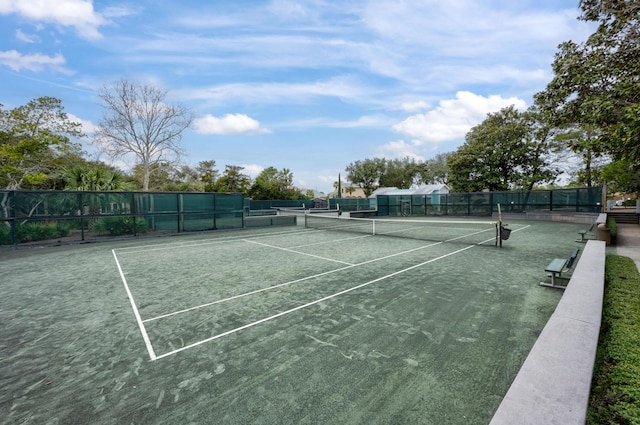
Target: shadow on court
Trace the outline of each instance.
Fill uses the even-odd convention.
[[[439,243],[392,237],[368,236],[295,228],[257,229],[115,243],[37,249],[0,253],[0,278],[4,295],[0,300],[0,321],[3,327],[0,343],[0,423],[115,424],[199,423],[328,424],[487,424],[562,294],[560,291],[537,286],[550,259],[565,256],[576,245],[576,224],[512,222],[512,236],[502,247]]]

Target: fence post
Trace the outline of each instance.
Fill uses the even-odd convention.
[[[11,240],[14,249],[17,249],[17,226],[15,214],[15,191],[11,191],[8,195],[9,195],[8,203],[9,209],[8,214],[10,221]]]
[[[81,237],[81,241],[85,241],[84,222],[84,214],[83,199],[83,195],[80,191],[77,196],[78,203],[78,207],[80,212],[80,219]]]

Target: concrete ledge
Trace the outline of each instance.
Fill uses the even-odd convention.
[[[489,425],[538,424],[585,425],[592,376],[600,328],[604,291],[605,245],[603,241],[589,240],[586,245],[563,296],[532,349],[491,421]]]

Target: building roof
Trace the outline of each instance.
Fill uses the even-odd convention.
[[[370,197],[375,197],[379,195],[428,195],[434,193],[444,194],[449,193],[449,189],[447,185],[443,184],[422,184],[422,185],[408,189],[399,189],[395,187],[382,187],[375,190]]]

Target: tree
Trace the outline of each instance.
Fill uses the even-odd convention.
[[[422,163],[416,162],[413,158],[406,157],[400,161],[400,159],[384,160],[383,169],[379,179],[379,185],[383,187],[396,187],[402,189],[407,189],[411,187],[416,180],[424,166]]]
[[[583,12],[581,19],[599,23],[597,30],[584,43],[578,44],[570,41],[561,44],[552,65],[554,77],[545,90],[535,95],[535,103],[552,117],[557,127],[582,127],[598,129],[599,134],[592,146],[595,153],[609,153],[615,159],[625,159],[636,165],[640,164],[640,70],[640,1],[581,0],[580,5]]]
[[[60,100],[50,97],[42,97],[31,101],[24,105],[5,112],[0,104],[0,186],[9,189],[37,189],[46,188],[52,181],[56,167],[60,165],[60,159],[66,157],[76,159],[80,157],[80,146],[76,143],[72,142],[71,138],[85,137],[81,130],[81,124],[71,121],[65,112]]]
[[[640,169],[628,160],[621,160],[605,165],[602,169],[601,177],[605,184],[610,185],[609,190],[612,192],[635,193],[640,192]]]
[[[418,170],[418,175],[422,183],[429,184],[448,184],[448,170],[447,159],[450,153],[439,153],[434,158],[427,160],[421,164]]]
[[[250,176],[243,173],[244,167],[241,166],[225,165],[225,170],[222,176],[215,182],[215,192],[239,192],[246,193],[251,185],[251,180]]]
[[[95,140],[102,150],[113,158],[121,158],[130,154],[135,155],[142,172],[142,189],[148,192],[150,177],[156,165],[163,164],[176,164],[181,152],[180,143],[183,131],[190,127],[193,118],[190,111],[185,106],[165,104],[166,92],[148,85],[136,85],[125,80],[121,80],[103,88],[99,95],[104,109],[104,115],[95,133]]]
[[[205,192],[213,192],[215,188],[215,184],[218,174],[218,170],[214,168],[216,164],[215,160],[208,160],[199,162],[196,170],[199,179],[202,184],[202,190]]]
[[[127,190],[133,189],[131,185],[120,171],[112,167],[102,163],[84,163],[86,164],[71,166],[62,170],[62,177],[66,182],[65,190],[70,190],[85,191],[83,190],[96,191]]]
[[[278,170],[274,167],[268,167],[263,170],[256,178],[253,184],[247,194],[253,199],[267,200],[268,199],[305,199],[303,195],[292,187],[293,175],[290,170],[286,169]]]
[[[348,165],[345,170],[347,171],[347,178],[351,183],[356,184],[362,189],[368,198],[378,186],[385,167],[385,160],[380,158],[371,159],[359,160]]]
[[[594,147],[598,142],[598,130],[592,126],[587,128],[577,128],[558,133],[551,142],[551,152],[559,157],[558,162],[562,162],[564,171],[569,174],[577,185],[582,186],[592,187],[601,183],[600,174],[601,168],[609,162],[608,156],[600,154]]]
[[[465,143],[455,152],[448,157],[449,181],[453,190],[463,192],[473,192],[487,190],[495,191],[508,190],[514,188],[531,189],[536,182],[553,181],[555,176],[540,155],[547,147],[546,140],[536,140],[536,131],[531,115],[517,111],[513,105],[496,113],[492,113],[480,124],[472,128],[467,134]]]

